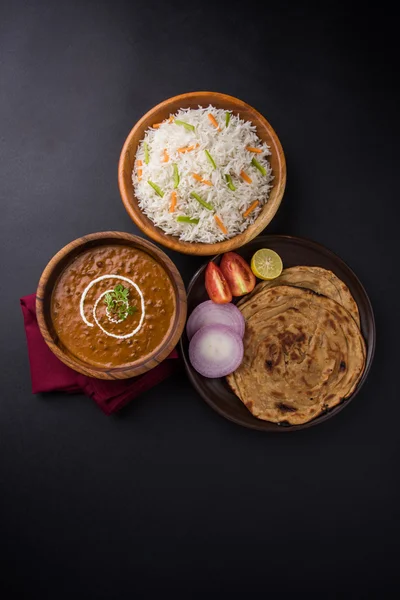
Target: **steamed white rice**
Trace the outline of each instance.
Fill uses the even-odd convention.
[[[139,207],[151,220],[167,234],[173,235],[184,241],[210,243],[218,242],[232,237],[244,231],[257,217],[263,205],[267,202],[273,177],[268,159],[270,152],[269,147],[259,139],[251,122],[243,120],[232,114],[227,128],[225,124],[227,111],[210,106],[206,108],[182,109],[158,127],[148,129],[138,148],[132,179]],[[170,212],[171,194],[174,190],[173,164],[177,164],[180,180],[176,192],[177,203],[174,212]],[[197,193],[203,200],[212,205],[213,210],[206,209],[194,198],[190,196],[191,192]],[[177,222],[178,215],[200,220],[198,224]],[[174,123],[174,118],[195,126],[195,132]],[[215,214],[220,218],[229,233],[223,234],[215,219]],[[267,172],[264,176],[251,162],[254,157]],[[246,219],[243,215],[256,199],[259,203]],[[164,194],[161,198],[150,185],[149,180],[158,185]],[[230,174],[236,190],[232,191],[227,184],[225,174]],[[193,173],[212,183],[212,187],[197,181],[193,177]],[[213,115],[220,128],[219,132],[210,121],[208,114]],[[209,161],[204,150],[209,152],[216,164],[215,170]],[[145,163],[144,142],[148,146],[149,162]],[[248,183],[239,175],[244,171],[253,181]],[[179,153],[178,148],[194,147],[193,151]],[[262,153],[249,152],[245,147],[257,147]],[[168,156],[168,162],[163,162],[165,149]]]

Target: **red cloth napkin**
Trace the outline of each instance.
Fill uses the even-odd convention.
[[[54,391],[62,391],[70,393],[83,393],[92,398],[107,416],[114,413],[142,393],[164,380],[179,368],[180,361],[170,359],[178,359],[178,354],[175,348],[165,360],[150,371],[142,375],[133,378],[122,380],[103,380],[91,378],[76,372],[63,363],[54,355],[45,342],[40,332],[36,317],[35,293],[20,299],[24,320],[31,374],[32,390],[33,394]]]

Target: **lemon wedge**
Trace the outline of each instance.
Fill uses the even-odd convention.
[[[274,250],[264,248],[257,251],[253,256],[251,260],[251,267],[252,271],[257,278],[264,280],[273,280],[281,274],[283,267],[282,261],[279,255]]]

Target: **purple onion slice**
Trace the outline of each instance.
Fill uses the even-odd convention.
[[[204,326],[195,333],[192,338],[189,345],[189,358],[192,365],[195,370],[205,377],[210,378],[216,378],[223,377],[231,373],[237,369],[241,363],[243,358],[243,343],[241,337],[229,327],[225,325],[217,325],[213,324]]]
[[[213,324],[225,325],[229,327],[234,331],[243,339],[245,328],[245,321],[243,316],[239,309],[232,303],[221,304],[217,304],[209,300],[198,305],[193,311],[188,319],[186,329],[189,341],[193,336],[201,327]]]

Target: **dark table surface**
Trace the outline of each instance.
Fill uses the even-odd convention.
[[[257,9],[255,4],[232,3],[224,9],[199,3],[190,11],[186,2],[40,2],[0,4],[0,214],[1,275],[0,513],[1,583],[8,591],[6,597],[65,599],[83,595],[90,598],[159,597],[169,589],[186,598],[242,596],[247,599],[262,591],[270,597],[290,597],[299,592],[320,598],[388,598],[398,570],[396,552],[399,534],[399,395],[395,385],[399,357],[396,351],[398,298],[394,295],[398,268],[399,106],[395,82],[398,70],[393,52],[398,37],[382,10],[354,15],[329,2],[321,10]],[[110,229],[138,233],[119,200],[116,163],[126,134],[143,113],[163,99],[182,92],[205,89],[230,93],[252,104],[268,118],[281,139],[287,157],[288,183],[283,205],[267,232],[308,236],[338,253],[356,272],[368,290],[375,312],[378,334],[375,361],[364,389],[350,406],[324,425],[289,435],[268,435],[238,427],[217,415],[195,394],[184,374],[149,391],[115,417],[106,417],[87,397],[56,394],[32,396],[19,297],[33,292],[48,260],[66,243],[87,233]],[[187,282],[204,260],[167,251]]]

